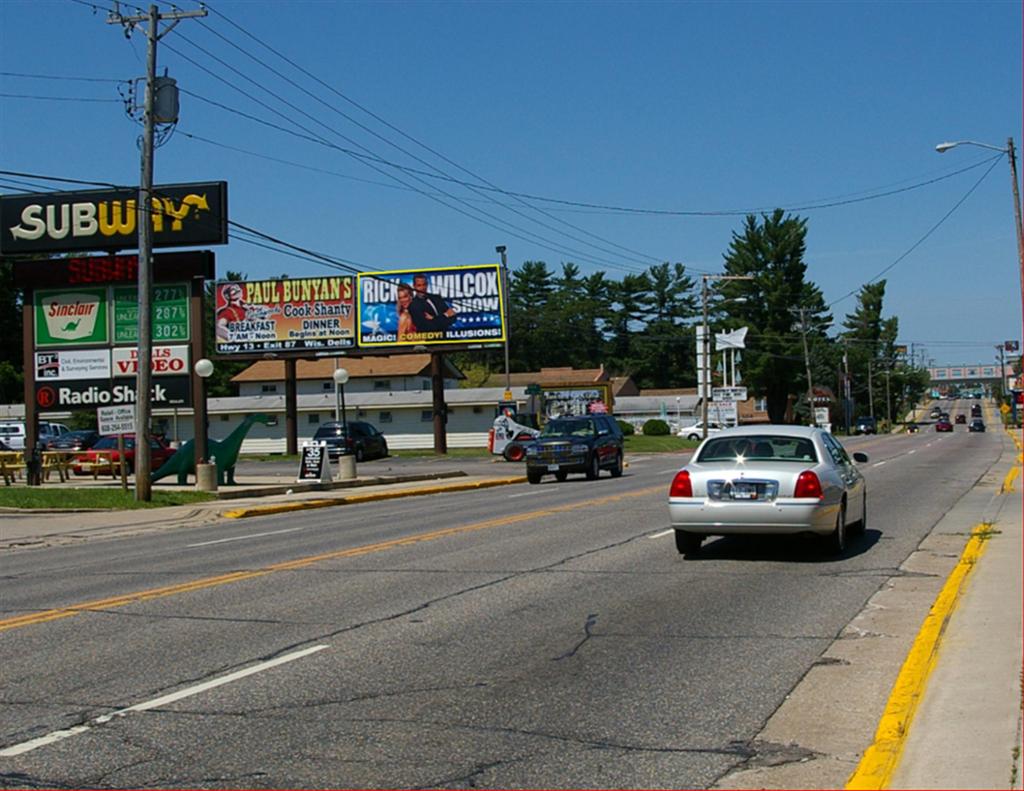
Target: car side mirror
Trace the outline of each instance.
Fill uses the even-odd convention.
[[[861,452],[854,452],[853,455],[853,460],[858,463],[866,463],[870,460],[867,455]]]

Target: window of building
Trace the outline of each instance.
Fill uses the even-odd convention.
[[[261,387],[261,391],[264,393],[277,393],[277,384],[263,384]]]
[[[432,390],[432,383],[430,379],[423,379],[421,382],[421,389],[426,390]]]
[[[421,410],[421,422],[432,422],[433,418],[433,414],[432,410]]]
[[[223,415],[220,415],[220,419],[222,422],[226,422],[230,420],[230,415],[225,414],[221,414]]]
[[[373,385],[374,391],[391,391],[391,384],[390,380],[374,380]]]
[[[308,416],[308,423],[314,425],[320,423],[320,418],[319,414],[315,413],[310,413]]]
[[[393,419],[392,412],[388,411],[381,411],[379,414],[379,422],[383,424],[384,423],[392,423]]]
[[[473,414],[482,414],[483,412],[483,407],[478,405],[474,406],[473,407]]]
[[[761,398],[754,398],[754,410],[761,412],[767,412],[767,399],[763,397]],[[817,400],[817,397],[814,399]]]
[[[936,372],[936,379],[945,379],[947,376],[947,371],[944,369],[938,369]]]
[[[336,385],[331,381],[322,382],[324,391],[332,391]]]

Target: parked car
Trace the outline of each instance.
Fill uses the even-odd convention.
[[[857,418],[855,425],[855,434],[877,434],[877,423],[876,418],[869,416],[861,416]]]
[[[788,425],[758,425],[727,429],[703,442],[689,462],[675,476],[669,491],[669,508],[677,550],[682,554],[695,554],[708,535],[755,534],[768,535],[810,533],[826,537],[831,550],[839,554],[845,550],[848,532],[862,532],[866,525],[867,482],[855,464],[868,462],[867,455],[857,452],[851,458],[834,436],[820,428]]]
[[[624,442],[622,431],[615,419],[607,415],[589,415],[588,416],[553,418],[545,424],[536,440],[526,448],[526,469],[528,482],[537,485],[545,474],[553,474],[558,481],[564,481],[569,473],[585,473],[588,480],[598,479],[601,469],[608,469],[613,477],[619,477],[623,474]]]
[[[953,432],[953,424],[946,418],[941,418],[935,422],[935,432]]]
[[[335,459],[344,454],[355,455],[357,463],[368,459],[383,458],[390,454],[385,436],[372,424],[362,421],[347,421],[348,437],[345,433],[345,423],[332,421],[320,425],[313,437],[314,441],[322,441],[326,443],[329,457]]]
[[[115,468],[119,468],[121,458],[118,449],[118,435],[106,435],[100,437],[91,448],[76,455],[72,461],[72,471],[79,475],[91,474],[97,464],[103,465],[102,470],[109,473],[108,456],[112,461]],[[153,436],[150,440],[151,469],[156,470],[166,462],[175,452],[162,437]],[[136,445],[134,434],[125,434],[124,439],[124,455],[127,473],[131,474],[135,468]]]
[[[986,429],[985,424],[981,418],[976,418],[971,421],[968,427],[968,432],[985,432]]]
[[[699,421],[693,425],[682,427],[676,435],[693,441],[699,441],[703,439],[703,421]],[[707,432],[709,436],[724,429],[720,424],[710,421],[709,420]]]
[[[11,450],[24,450],[26,441],[26,431],[24,422],[12,421],[0,422],[0,440],[3,440]]]
[[[66,451],[77,451],[86,450],[92,447],[100,438],[98,432],[90,430],[78,430],[65,433],[55,437],[51,437],[46,443],[47,450]]]
[[[966,415],[960,414],[956,415],[955,420],[955,424],[966,424]]]

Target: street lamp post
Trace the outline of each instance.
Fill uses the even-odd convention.
[[[701,375],[702,379],[700,383],[702,407],[702,439],[706,439],[708,432],[708,402],[710,394],[709,345],[709,315],[708,306],[709,280],[721,281],[740,280],[754,280],[753,276],[704,274],[702,278],[702,368]]]
[[[497,245],[494,250],[501,256],[501,277],[503,297],[503,317],[505,334],[504,355],[505,377],[505,400],[511,400],[509,353],[510,325],[509,310],[509,300],[510,296],[508,292],[509,283],[507,271],[506,245]]]
[[[335,383],[335,393],[336,397],[335,414],[335,420],[341,420],[345,439],[342,454],[348,454],[348,438],[347,419],[344,397],[344,386],[350,378],[347,369],[338,367],[333,373],[333,379]]]
[[[971,145],[992,150],[999,151],[1008,155],[1011,172],[1015,219],[1018,250],[1018,260],[1022,311],[1024,317],[1024,227],[1022,227],[1022,219],[1015,149],[1013,138],[1009,136],[1006,147],[1001,147],[969,140],[941,143],[935,147],[938,153],[943,153],[959,145]]]
[[[196,361],[193,370],[200,379],[201,383],[201,399],[202,419],[196,423],[196,435],[194,440],[195,481],[197,489],[201,491],[212,491],[217,489],[217,481],[216,466],[208,462],[208,413],[206,405],[207,397],[207,380],[214,371],[214,363],[205,357]]]

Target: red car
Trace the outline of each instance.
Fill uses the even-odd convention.
[[[948,419],[944,418],[936,421],[935,426],[936,432],[953,432],[953,425]]]
[[[118,450],[118,438],[115,434],[101,437],[88,451],[77,454],[72,462],[72,468],[75,474],[80,475],[92,474],[94,465],[101,465],[99,469],[101,473],[111,473],[110,462],[114,463],[115,471],[119,471],[120,456]],[[155,470],[162,466],[175,451],[161,438],[151,436],[151,469]],[[126,433],[124,440],[126,471],[131,475],[135,465],[135,435]]]

